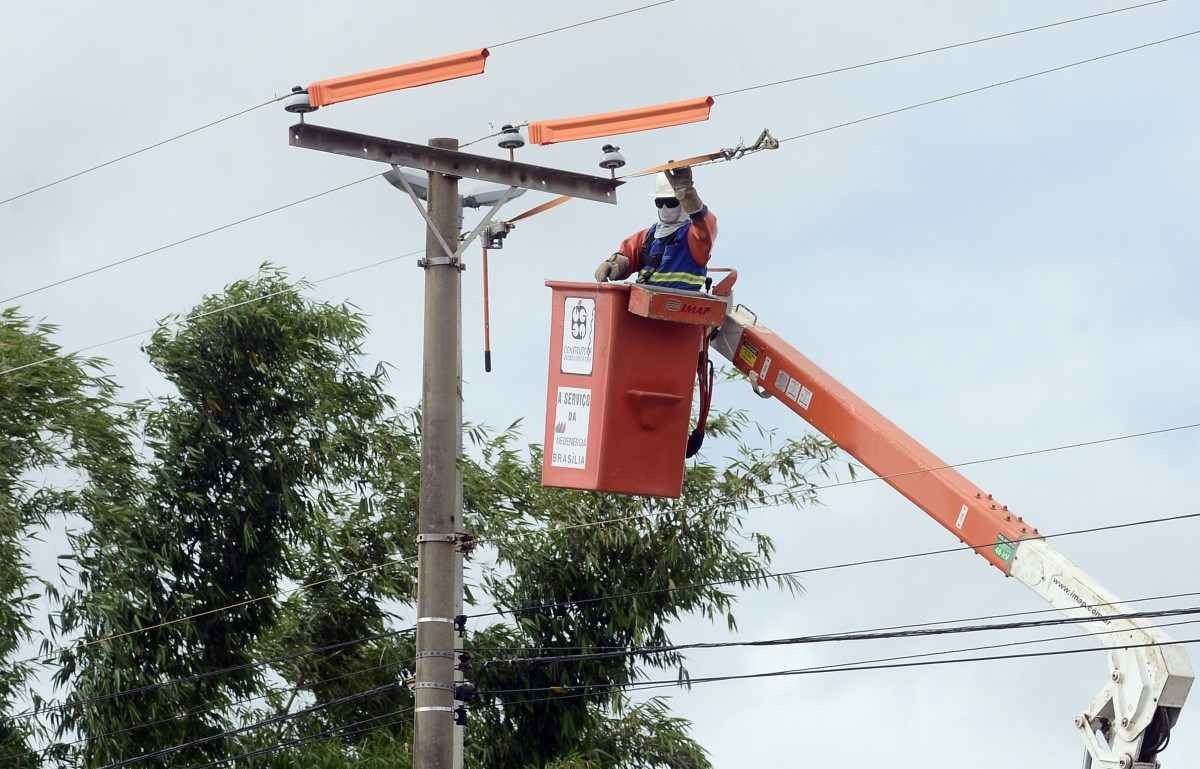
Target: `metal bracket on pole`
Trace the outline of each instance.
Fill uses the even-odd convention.
[[[456,652],[452,651],[438,650],[423,650],[415,652],[415,658],[449,658],[453,659],[456,655]]]
[[[456,543],[459,539],[458,533],[423,533],[417,535],[416,543],[420,544],[430,542],[435,542]]]
[[[495,215],[504,204],[521,194],[522,190],[514,186],[510,186],[490,208],[487,213],[470,233],[462,239],[455,255],[457,259],[470,245],[490,224]]]
[[[396,176],[402,187],[408,195],[426,223],[428,229],[434,236],[446,255],[446,261],[442,262],[440,258],[421,259],[418,263],[422,268],[438,264],[444,264],[455,265],[459,264],[456,251],[452,249],[435,226],[408,179],[402,173]]]

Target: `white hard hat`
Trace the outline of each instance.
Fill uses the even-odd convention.
[[[655,182],[654,199],[665,198],[675,198],[675,194],[667,176],[663,171],[655,175]]]

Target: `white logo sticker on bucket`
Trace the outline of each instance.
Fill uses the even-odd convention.
[[[584,470],[586,463],[591,397],[591,390],[586,388],[557,387],[555,417],[551,450],[551,466]]]
[[[591,375],[593,371],[594,347],[596,312],[596,303],[594,298],[577,297],[565,297],[564,303],[562,345],[560,367],[562,373],[569,374]]]

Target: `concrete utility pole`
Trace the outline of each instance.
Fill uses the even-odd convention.
[[[289,127],[289,145],[388,164],[393,168],[380,176],[407,194],[426,223],[426,257],[419,263],[425,271],[421,489],[418,522],[418,583],[415,675],[411,684],[414,695],[414,769],[461,769],[464,729],[456,724],[456,681],[462,684],[464,702],[472,699],[470,678],[457,669],[455,618],[462,613],[462,556],[471,541],[462,524],[462,480],[459,460],[462,455],[461,278],[464,251],[478,236],[488,237],[492,220],[503,205],[526,190],[615,204],[619,180],[461,152],[456,139],[434,139],[423,145],[302,123]],[[504,188],[459,197],[459,178],[498,183]],[[489,209],[471,232],[460,236],[463,206]],[[418,169],[428,173],[427,181],[406,169]]]
[[[462,208],[457,177],[429,171],[428,208],[430,227],[426,233],[424,312],[424,349],[422,396],[422,460],[418,534],[418,588],[414,703],[414,769],[453,769],[455,737],[454,708],[456,594],[461,580],[455,565],[461,566],[456,545],[462,481],[458,464],[462,432],[460,330],[461,260],[446,254],[442,243],[458,243]],[[457,139],[432,139],[429,146],[456,151]]]

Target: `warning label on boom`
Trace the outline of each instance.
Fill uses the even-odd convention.
[[[551,448],[551,466],[584,470],[586,463],[591,397],[591,390],[586,388],[558,387],[557,392],[553,438]]]

